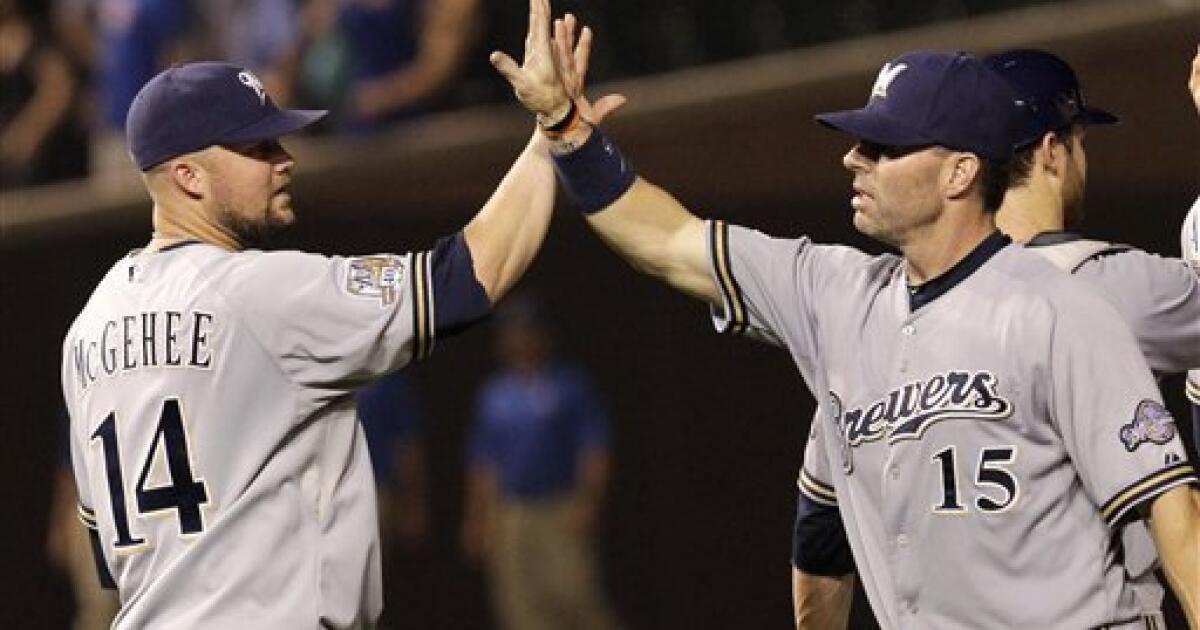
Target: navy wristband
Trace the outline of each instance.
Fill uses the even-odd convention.
[[[589,214],[602,210],[623,195],[634,183],[636,175],[632,167],[623,157],[617,147],[598,130],[594,128],[586,142],[574,152],[553,156],[555,168],[566,190],[583,212]]]

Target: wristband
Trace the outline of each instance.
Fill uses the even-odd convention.
[[[569,153],[552,156],[556,171],[566,190],[583,213],[589,214],[602,210],[623,195],[634,183],[637,175],[615,145],[603,135],[599,129],[594,127],[587,141],[576,150]]]
[[[577,126],[581,118],[579,110],[574,100],[571,100],[567,113],[558,121],[551,125],[544,125],[539,118],[539,126],[543,134],[552,139],[558,139],[562,137]]]

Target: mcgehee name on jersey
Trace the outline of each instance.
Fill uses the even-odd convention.
[[[133,371],[145,367],[186,367],[210,369],[214,360],[211,347],[215,323],[213,314],[200,311],[174,311],[166,310],[124,315],[117,319],[105,321],[97,330],[83,332],[72,347],[73,364],[79,386],[85,391],[101,377]]]

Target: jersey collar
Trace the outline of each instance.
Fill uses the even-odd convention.
[[[1026,243],[1026,247],[1035,247],[1055,245],[1063,243],[1076,241],[1082,239],[1082,235],[1075,232],[1063,230],[1051,230],[1037,234]]]
[[[914,312],[942,295],[975,272],[996,253],[1011,243],[1011,239],[997,230],[988,236],[967,255],[948,270],[937,277],[915,286],[908,286],[910,312]]]

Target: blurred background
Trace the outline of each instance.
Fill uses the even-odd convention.
[[[58,369],[62,335],[112,261],[149,240],[149,203],[122,144],[124,113],[141,83],[173,61],[224,58],[254,68],[278,102],[335,112],[321,128],[288,144],[298,160],[294,193],[300,221],[278,246],[331,254],[413,251],[460,227],[476,212],[533,130],[485,59],[494,48],[520,57],[528,10],[524,0],[0,0],[0,324],[4,369],[0,456],[5,514],[0,529],[7,569],[0,578],[0,628],[69,628],[87,601],[72,586],[66,524],[73,520],[69,476],[63,478]],[[1014,47],[1042,47],[1067,59],[1078,71],[1087,100],[1122,115],[1123,124],[1089,133],[1088,233],[1177,257],[1179,224],[1200,188],[1200,120],[1186,91],[1187,70],[1200,38],[1199,0],[807,0],[572,0],[553,2],[555,14],[572,10],[596,30],[590,92],[622,91],[631,102],[605,125],[644,176],[667,187],[700,215],[879,251],[850,226],[848,178],[839,164],[848,140],[811,122],[813,113],[859,105],[881,63],[909,48],[962,49],[983,53]],[[789,550],[796,477],[813,403],[785,352],[713,334],[705,307],[635,274],[602,246],[565,204],[521,289],[536,298],[539,320],[555,332],[556,386],[580,393],[571,456],[543,486],[581,481],[595,508],[575,526],[585,555],[595,550],[595,600],[616,628],[789,628]],[[491,322],[440,344],[432,357],[360,401],[379,429],[372,437],[387,542],[384,628],[498,629],[507,608],[496,587],[505,572],[479,553],[478,499],[504,486],[503,444],[487,446],[488,396],[527,396],[496,385],[514,368],[501,323]],[[1172,411],[1186,419],[1181,378],[1163,384]],[[860,600],[853,628],[875,627]],[[543,448],[562,438],[529,437]]]

